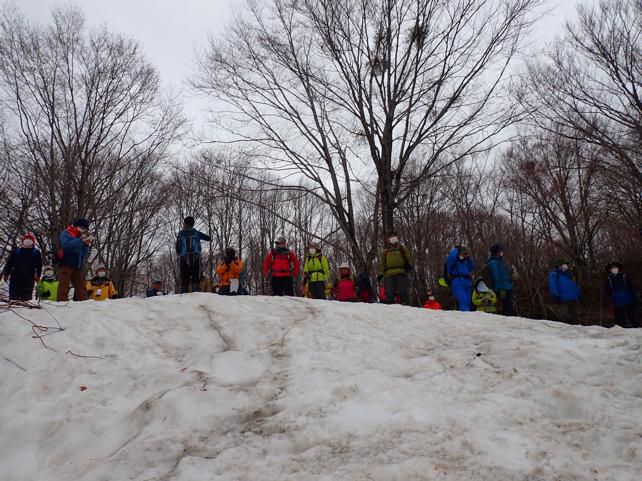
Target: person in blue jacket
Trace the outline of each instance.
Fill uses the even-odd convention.
[[[469,250],[465,247],[459,246],[455,246],[449,254],[446,260],[446,267],[451,291],[457,302],[457,307],[459,311],[473,311],[472,300],[472,286],[473,288],[472,274],[476,268],[476,264],[470,256]]]
[[[504,253],[504,247],[499,244],[494,244],[490,249],[490,257],[487,263],[488,269],[490,274],[491,282],[490,288],[495,292],[500,303],[499,312],[504,315],[509,316],[513,316],[513,284],[511,275],[503,259]]]
[[[180,293],[197,292],[200,290],[200,263],[201,241],[210,241],[211,237],[194,229],[195,219],[191,216],[184,217],[183,228],[177,235],[176,246],[176,252],[180,260]]]
[[[562,312],[563,320],[570,324],[578,324],[578,317],[580,294],[580,289],[574,280],[571,273],[570,262],[566,259],[562,258],[555,261],[555,268],[549,273],[549,290],[552,297],[556,304],[562,306],[564,312]]]
[[[627,318],[632,328],[640,328],[640,323],[636,318],[636,310],[638,302],[638,295],[631,278],[623,272],[623,265],[618,262],[612,262],[607,267],[608,273],[604,288],[604,293],[607,300],[612,304],[614,312],[615,323],[622,327],[627,327],[626,322]]]
[[[60,249],[58,253],[60,267],[58,271],[58,276],[59,282],[57,294],[57,302],[67,302],[69,297],[70,283],[74,288],[74,300],[83,301],[88,300],[88,293],[86,289],[86,283],[82,274],[82,267],[84,262],[88,256],[93,238],[88,232],[89,227],[89,223],[85,218],[79,217],[74,220],[72,224],[60,233],[58,240]]]
[[[27,301],[32,299],[33,295],[33,290],[35,282],[39,282],[42,269],[42,260],[40,252],[35,246],[35,235],[29,232],[22,237],[20,247],[12,250],[3,269],[2,274],[5,281],[9,280],[9,299]]]

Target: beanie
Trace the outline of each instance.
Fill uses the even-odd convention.
[[[194,227],[195,223],[195,221],[194,217],[190,216],[188,216],[184,218],[184,223],[190,227]]]
[[[491,256],[495,256],[505,249],[504,248],[500,243],[499,245],[498,243],[493,245],[490,248],[490,252]]]
[[[78,227],[84,228],[85,229],[89,229],[89,223],[86,219],[82,217],[77,217],[73,222],[73,226]]]

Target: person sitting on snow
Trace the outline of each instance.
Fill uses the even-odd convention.
[[[427,293],[427,297],[426,301],[423,306],[423,308],[434,310],[442,310],[442,305],[437,301],[433,290],[429,289]]]
[[[154,278],[151,283],[151,287],[147,289],[146,293],[146,297],[151,297],[167,295],[167,293],[162,290],[162,283],[160,279],[158,278]]]
[[[348,302],[356,302],[357,298],[356,283],[351,271],[349,264],[344,262],[339,267],[339,277],[335,280],[334,287],[334,296],[337,301]]]
[[[243,264],[242,260],[238,259],[234,248],[228,247],[225,251],[223,261],[216,267],[216,273],[219,279],[219,284],[218,295],[235,295],[239,294],[240,276],[243,268]]]
[[[43,300],[56,301],[57,299],[58,281],[55,276],[54,268],[50,265],[44,267],[43,272],[42,278],[38,284],[37,289],[37,294],[39,299]]]
[[[486,284],[482,278],[479,278],[475,283],[475,284],[472,296],[472,302],[477,311],[489,313],[497,313],[497,296]]]
[[[35,235],[30,232],[22,236],[20,247],[12,250],[3,269],[2,274],[5,281],[9,281],[9,299],[27,301],[32,299],[33,293],[34,283],[39,282],[42,268],[42,260],[40,252],[35,246]]]
[[[116,299],[118,294],[112,282],[107,276],[107,269],[101,265],[96,271],[96,275],[89,281],[87,281],[86,288],[90,298],[96,301],[103,301],[107,299]]]

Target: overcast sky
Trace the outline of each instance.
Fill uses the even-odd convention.
[[[77,0],[75,3],[84,9],[89,25],[106,24],[110,30],[126,34],[140,41],[152,63],[158,68],[164,82],[168,85],[184,90],[184,82],[193,68],[194,50],[204,46],[209,32],[213,33],[220,32],[234,9],[238,11],[245,2],[244,0]],[[541,44],[553,38],[560,30],[565,18],[573,13],[576,2],[572,0],[548,0],[548,7],[552,10],[540,23],[536,31],[535,42]],[[57,5],[63,5],[71,2],[56,0],[18,0],[14,2],[30,18],[37,22],[49,22],[51,8]],[[199,115],[196,101],[192,100],[187,104],[187,112],[189,116]]]

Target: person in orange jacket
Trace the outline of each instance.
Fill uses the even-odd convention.
[[[434,310],[442,310],[442,306],[436,299],[434,293],[432,289],[429,289],[427,293],[427,299],[423,306],[424,308]]]
[[[294,279],[299,277],[300,263],[296,255],[287,246],[287,240],[283,237],[278,237],[275,242],[275,248],[271,249],[264,260],[263,267],[263,273],[264,277],[271,277],[272,296],[294,296]]]
[[[227,248],[222,262],[217,266],[216,273],[219,278],[219,285],[218,294],[223,295],[237,295],[239,290],[239,281],[243,266],[242,260],[237,259],[235,249],[231,248]]]

